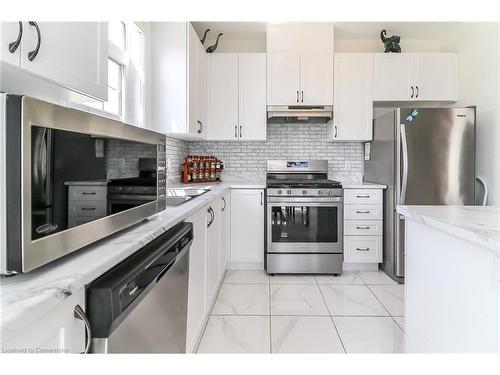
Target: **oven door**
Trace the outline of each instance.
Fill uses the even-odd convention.
[[[268,197],[267,204],[267,253],[342,253],[343,249],[342,232],[342,197],[314,198],[301,197],[295,198],[284,198]]]

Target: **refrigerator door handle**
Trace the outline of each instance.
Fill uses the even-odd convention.
[[[401,138],[402,160],[402,177],[400,197],[400,204],[405,204],[405,198],[407,186],[408,172],[408,152],[406,135],[405,124],[400,124],[401,130]]]

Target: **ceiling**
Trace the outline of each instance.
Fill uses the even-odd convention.
[[[454,27],[461,23],[456,22],[335,22],[335,39],[343,40],[356,39],[371,39],[378,38],[382,29],[387,29],[388,35],[396,34],[401,36],[405,39],[418,39],[422,40],[431,39],[438,39],[443,35],[450,33]],[[267,22],[191,22],[201,39],[206,28],[210,28],[210,36],[214,37],[220,32],[224,33],[226,38],[231,39],[265,39]]]

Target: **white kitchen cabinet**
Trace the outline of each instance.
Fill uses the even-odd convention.
[[[237,267],[244,263],[250,266],[263,266],[264,256],[264,193],[263,189],[233,189],[231,192],[231,262],[233,266]]]
[[[239,92],[239,140],[266,140],[267,136],[266,91],[266,54],[262,53],[240,53],[238,56],[238,66],[239,70],[238,74]]]
[[[266,140],[266,55],[261,53],[220,53],[209,55],[209,92],[208,96],[209,130],[209,140]]]
[[[223,278],[226,270],[229,257],[231,235],[230,206],[231,198],[230,191],[226,191],[220,198],[219,205],[220,213],[220,254],[219,258],[220,262],[220,270],[221,278]]]
[[[20,66],[21,51],[21,47],[20,45],[22,40],[21,35],[21,30],[26,26],[19,22],[0,22],[0,61],[18,67]]]
[[[188,305],[187,328],[187,343],[186,352],[193,352],[195,349],[206,319],[207,312],[206,289],[206,260],[207,238],[207,206],[205,206],[186,219],[185,221],[193,223],[194,237],[190,250],[189,268]]]
[[[2,339],[2,348],[4,351],[8,349],[23,349],[35,353],[80,353],[84,351],[87,338],[83,321],[75,318],[74,311],[77,304],[85,311],[85,292],[83,287],[65,298],[56,307],[49,311],[40,319],[31,324],[18,334],[11,337],[7,340]]]
[[[392,54],[376,53],[374,57],[374,78],[373,83],[374,101],[456,101],[458,97],[457,86],[457,55],[453,53],[410,53]]]
[[[382,263],[383,259],[383,189],[344,189],[344,263],[357,264]]]
[[[453,53],[431,53],[427,54],[415,54],[415,76],[416,94],[418,100],[435,101],[458,101],[458,82],[457,78],[458,60],[457,55]]]
[[[372,139],[373,101],[373,58],[372,54],[362,53],[341,53],[335,54],[334,65],[334,103],[333,120],[328,123],[327,128],[327,139],[330,141],[368,141]]]
[[[107,100],[107,92],[108,30],[106,22],[38,22],[31,24],[27,22],[22,22],[23,32],[20,44],[14,53],[8,52],[8,45],[17,38],[19,23],[11,22],[1,25],[2,60],[20,69],[77,92],[103,100]],[[38,52],[35,53],[38,45]]]
[[[333,102],[333,54],[317,53],[301,53],[300,68],[300,103],[306,105],[331,105]]]
[[[218,199],[208,204],[207,210],[207,245],[206,268],[206,284],[207,288],[206,292],[207,310],[211,309],[212,301],[215,299],[219,284],[221,271],[220,266],[220,223],[221,213],[219,209],[219,202]]]
[[[267,53],[267,105],[296,105],[299,103],[300,85],[300,53],[296,52],[282,52],[278,53]]]
[[[154,78],[151,83],[151,128],[175,138],[190,140],[201,140],[206,138],[208,132],[207,121],[207,79],[206,54],[191,24],[187,22],[153,22],[151,26],[151,74]]]
[[[209,130],[209,140],[238,140],[239,123],[238,106],[239,101],[238,94],[238,54],[234,53],[216,53],[208,55],[209,75],[208,109],[210,129]]]
[[[333,105],[333,55],[326,54],[322,52],[313,53],[283,52],[278,53],[269,53],[267,63],[267,79],[268,83],[267,92],[267,101],[268,105]]]

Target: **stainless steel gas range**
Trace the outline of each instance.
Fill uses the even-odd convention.
[[[328,164],[327,160],[313,160],[309,161],[267,161],[266,214],[265,226],[266,240],[266,270],[268,274],[288,273],[314,273],[337,274],[342,273],[343,247],[342,186],[338,181],[327,180]]]

